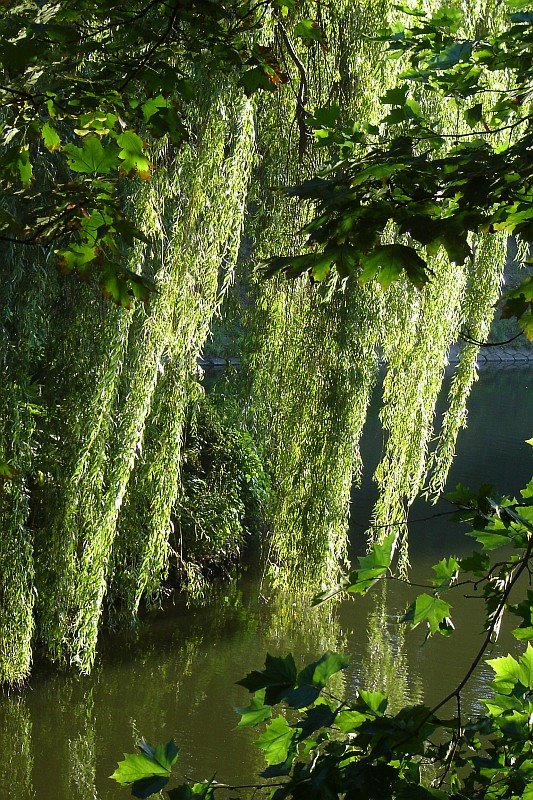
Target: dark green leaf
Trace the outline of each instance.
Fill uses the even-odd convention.
[[[299,674],[297,680],[300,685],[307,683],[316,686],[322,687],[326,686],[331,676],[336,673],[345,669],[349,664],[348,659],[344,656],[336,653],[328,652],[318,660],[305,667]]]
[[[428,69],[437,70],[446,70],[469,58],[471,53],[474,42],[466,41],[467,42],[456,43],[450,46],[432,58],[428,63]]]
[[[490,567],[490,559],[487,553],[480,551],[475,551],[468,557],[459,560],[459,564],[462,570],[466,572],[470,572],[476,575],[482,575],[486,573]]]
[[[141,779],[134,782],[131,787],[131,792],[132,796],[143,800],[161,791],[168,783],[168,777],[163,777],[155,776]]]
[[[483,111],[483,107],[481,103],[478,103],[473,106],[465,110],[465,119],[468,125],[472,128],[476,128],[480,124],[482,117]]]
[[[404,271],[407,278],[418,288],[423,287],[428,280],[428,269],[427,264],[412,247],[398,244],[391,244],[377,246],[369,255],[362,257],[363,269],[359,279],[361,283],[365,283],[375,277],[383,288],[388,288],[393,281],[398,279]]]
[[[316,21],[309,19],[301,19],[296,26],[294,30],[294,35],[307,43],[318,42],[324,43],[326,39],[323,29],[320,26]]]
[[[319,729],[326,727],[330,727],[333,723],[338,724],[338,718],[327,704],[321,703],[306,711],[305,716],[299,723],[301,730],[299,739],[303,740]]]
[[[236,684],[243,686],[251,692],[255,692],[261,689],[266,689],[265,700],[266,705],[273,705],[281,700],[296,685],[297,671],[292,654],[288,654],[285,658],[274,657],[267,653],[265,664],[265,670],[254,670]]]

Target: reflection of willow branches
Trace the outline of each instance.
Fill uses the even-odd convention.
[[[25,699],[19,696],[12,696],[8,698],[0,698],[0,750],[4,755],[2,769],[0,773],[0,796],[12,800],[33,800],[34,796],[32,777],[33,760],[31,747],[32,725],[28,708]]]
[[[368,640],[367,655],[362,662],[362,686],[366,689],[383,691],[389,697],[389,711],[394,713],[404,706],[421,702],[423,694],[422,682],[419,675],[410,675],[405,649],[405,626],[399,625],[389,612],[387,604],[387,586],[383,583],[380,594],[375,593],[375,605],[368,617]]]
[[[33,686],[32,701],[32,717],[33,727],[32,744],[34,767],[35,798],[54,797],[72,800],[97,800],[98,796],[95,783],[96,763],[96,718],[93,695],[95,678],[82,682],[71,676],[46,674]],[[52,776],[54,780],[54,793],[49,791],[49,783]]]
[[[336,604],[330,603],[315,607],[310,607],[307,592],[283,591],[277,590],[264,600],[263,623],[266,638],[272,642],[272,652],[280,653],[291,650],[295,655],[298,667],[303,666],[327,651],[344,652],[346,645],[346,638],[342,631],[338,618],[338,610]],[[338,672],[330,682],[330,688],[334,694],[343,695],[343,673]]]
[[[85,693],[75,707],[75,718],[79,728],[75,735],[69,742],[69,753],[67,775],[69,800],[97,800],[97,793],[95,785],[96,751],[96,738],[93,692],[92,689]]]

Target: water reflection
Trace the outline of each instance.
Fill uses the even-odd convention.
[[[361,666],[361,686],[367,690],[384,692],[389,698],[388,712],[396,713],[403,705],[421,703],[423,698],[423,688],[420,676],[416,673],[411,677],[405,644],[406,626],[398,623],[398,615],[390,613],[388,601],[388,587],[385,583],[374,591],[374,605],[367,617],[367,642],[366,653]]]
[[[32,777],[33,760],[32,737],[32,722],[30,712],[24,697],[13,696],[0,703],[0,746],[3,757],[3,763],[0,772],[0,796],[6,798],[11,797],[15,800],[33,800],[34,796]]]

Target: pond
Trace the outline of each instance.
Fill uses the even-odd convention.
[[[91,677],[79,678],[38,667],[27,689],[0,699],[0,745],[5,758],[0,774],[0,798],[7,800],[109,800],[130,795],[107,778],[124,752],[132,752],[141,735],[154,743],[174,737],[181,747],[179,776],[200,779],[214,775],[225,782],[247,782],[263,768],[262,755],[253,745],[254,731],[234,729],[238,719],[233,707],[247,704],[247,692],[234,684],[251,669],[262,666],[265,653],[284,654],[291,650],[300,666],[329,649],[347,653],[352,665],[338,680],[336,691],[350,693],[358,686],[389,691],[393,707],[410,700],[434,703],[458,682],[480,642],[482,604],[458,595],[453,611],[461,621],[452,640],[422,643],[423,634],[416,631],[405,636],[394,623],[395,614],[403,610],[414,590],[393,581],[369,597],[312,610],[287,597],[270,594],[255,565],[250,566],[237,583],[219,588],[208,606],[186,609],[182,604],[152,615],[139,631],[103,637],[99,662]],[[531,477],[531,449],[523,441],[531,436],[531,367],[484,368],[470,398],[469,427],[461,435],[449,485],[495,483],[504,492],[514,493]],[[444,555],[472,550],[462,531],[442,516],[412,524],[410,536],[413,579],[427,575],[432,564]],[[352,509],[352,551],[362,550],[361,531],[365,528],[374,497],[370,468],[378,461],[381,442],[376,407],[362,443],[367,473],[360,489],[354,493]],[[491,671],[483,665],[469,684],[467,698],[471,710],[478,710]],[[440,512],[441,508],[417,503],[411,514],[413,521]],[[495,652],[516,646],[505,630]]]

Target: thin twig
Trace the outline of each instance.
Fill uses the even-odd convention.
[[[438,710],[452,699],[458,696],[471,677],[481,660],[486,650],[492,641],[492,637],[498,625],[500,617],[504,610],[509,596],[512,589],[525,569],[533,551],[533,536],[532,534],[524,556],[517,569],[509,580],[487,630],[487,634],[480,648],[465,675],[456,688],[430,710],[424,722]]]
[[[360,523],[352,523],[356,526],[366,530],[375,530],[394,527],[397,527],[414,523],[430,521],[436,518],[450,515],[456,513],[456,509],[454,509],[449,511],[436,513],[427,517],[414,519],[410,520],[406,519],[401,521],[380,525],[375,525],[367,526]]]
[[[135,77],[146,65],[149,61],[151,57],[157,49],[164,41],[173,29],[174,23],[178,14],[178,8],[176,7],[171,14],[167,28],[165,30],[149,49],[145,56],[141,60],[137,66],[133,71],[118,88],[119,93],[123,92],[124,90]]]
[[[504,341],[496,342],[483,342],[476,340],[472,338],[467,335],[461,335],[460,338],[467,343],[473,344],[477,345],[481,347],[493,347],[502,346],[512,342],[523,335],[525,331],[522,331],[510,338]]]

